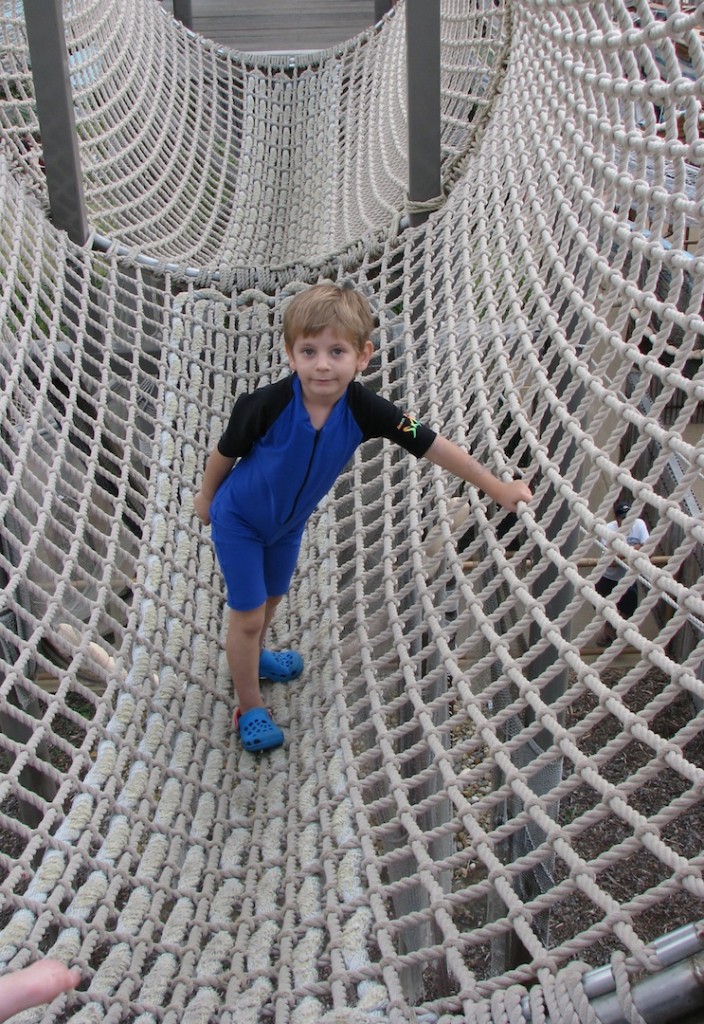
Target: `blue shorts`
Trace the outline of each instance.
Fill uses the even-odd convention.
[[[303,531],[300,527],[271,542],[265,542],[250,524],[236,516],[228,514],[226,524],[216,523],[211,518],[211,534],[227,590],[227,604],[232,610],[244,612],[260,607],[270,597],[279,597],[286,594],[297,563]]]

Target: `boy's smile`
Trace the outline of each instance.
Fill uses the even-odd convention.
[[[297,338],[287,353],[291,369],[297,373],[300,381],[304,399],[319,405],[332,406],[340,399],[357,374],[366,368],[373,352],[372,342],[366,341],[360,352],[355,344],[330,327],[315,335]]]

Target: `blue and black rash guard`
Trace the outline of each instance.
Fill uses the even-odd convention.
[[[304,406],[300,382],[295,373],[275,383],[241,396],[235,404],[228,425],[217,446],[221,455],[239,460],[218,489],[213,504],[213,511],[220,517],[229,511],[253,526],[263,539],[271,540],[303,526],[321,499],[330,489],[361,443],[372,438],[388,438],[419,458],[427,452],[436,436],[435,432],[358,382],[352,382],[343,396],[335,405],[323,427],[316,431]]]

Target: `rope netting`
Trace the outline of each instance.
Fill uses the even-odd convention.
[[[407,188],[405,90],[406,65],[403,17],[388,19],[386,30],[358,37],[336,53],[322,53],[315,62],[278,58],[254,62],[252,55],[224,50],[184,32],[154,4],[109,5],[85,2],[66,5],[66,30],[88,214],[95,231],[169,265],[273,266],[323,260],[398,221]],[[458,11],[445,19],[446,84],[443,117],[443,161],[448,182],[459,159],[472,144],[503,74],[509,21],[503,6],[489,12]],[[41,201],[46,191],[40,160],[40,143],[20,2],[8,4],[17,14],[3,25],[3,65],[6,99],[0,118],[18,162]]]
[[[47,954],[81,967],[84,986],[23,1020],[175,1022],[577,1022],[597,1020],[592,968],[610,966],[600,1020],[656,1020],[633,1002],[642,980],[663,968],[659,937],[704,919],[702,480],[704,216],[704,9],[672,1],[657,12],[644,3],[442,2],[443,204],[420,229],[405,227],[406,145],[404,6],[347,46],[286,62],[222,50],[181,29],[155,2],[74,0],[64,12],[92,239],[80,248],[50,224],[21,4],[3,2],[0,225],[2,432],[0,443],[0,768],[0,965],[12,970]],[[307,671],[290,687],[263,684],[287,745],[264,757],[243,753],[232,729],[234,698],[223,651],[223,591],[210,540],[192,509],[204,462],[227,421],[235,396],[288,373],[280,334],[286,299],[322,276],[352,279],[369,296],[379,321],[367,383],[466,446],[504,478],[520,472],[536,494],[531,506],[512,516],[431,464],[368,441],[309,523],[293,587],[274,620],[272,646],[300,649]],[[622,532],[609,527],[617,498],[631,504]],[[638,518],[650,535],[639,549],[626,538]],[[614,562],[622,571],[606,596],[600,580]],[[626,613],[622,598],[636,585],[637,604]]]

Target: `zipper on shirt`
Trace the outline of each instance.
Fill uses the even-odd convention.
[[[298,490],[290,513],[285,522],[289,522],[294,515],[300,498],[304,490],[309,478],[319,439],[320,434],[320,430],[316,430],[313,444],[305,474],[302,482]]]

